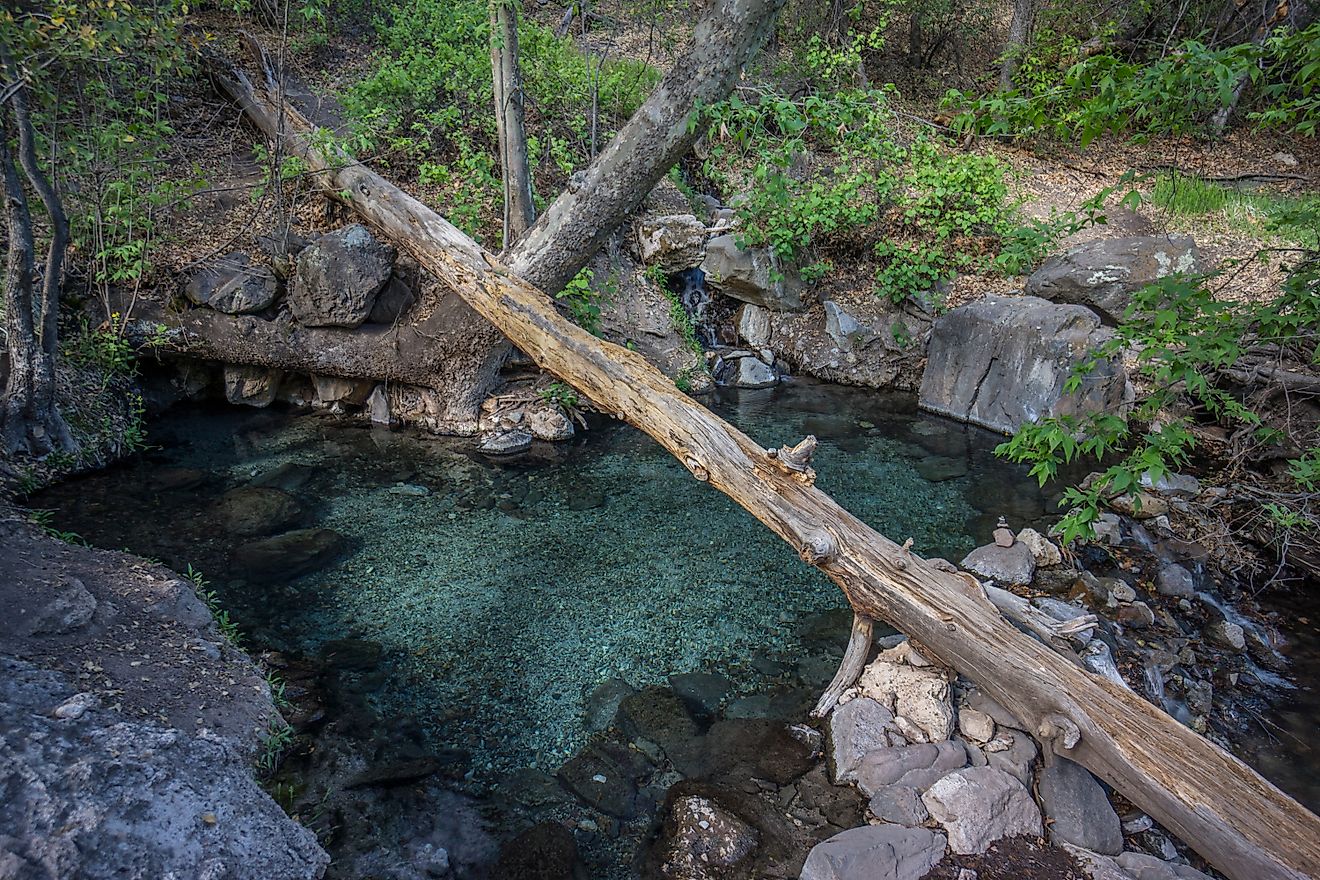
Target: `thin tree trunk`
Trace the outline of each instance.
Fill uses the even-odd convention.
[[[39,347],[33,317],[34,244],[31,218],[26,196],[9,147],[9,125],[4,125],[0,133],[0,171],[3,175],[3,182],[9,243],[5,279],[5,314],[7,349],[9,368],[0,420],[0,439],[5,453],[35,453],[30,432],[34,414],[34,380]]]
[[[1229,102],[1214,113],[1209,126],[1212,135],[1217,138],[1224,134],[1250,81],[1250,74],[1244,73],[1236,82]],[[1274,9],[1256,30],[1250,44],[1255,47],[1261,46],[1275,29],[1286,25],[1293,16],[1292,0],[1274,0]],[[1308,12],[1303,8],[1296,13],[1303,21],[1309,18]],[[1298,7],[1306,7],[1302,2]]]
[[[703,11],[688,51],[676,61],[654,92],[586,171],[584,182],[561,195],[503,257],[518,275],[549,291],[559,292],[585,265],[699,135],[689,120],[695,109],[727,98],[746,64],[763,43],[784,0],[715,0]],[[210,340],[195,340],[199,352],[226,362],[301,369],[298,364],[316,362],[324,375],[380,380],[393,379],[439,390],[450,405],[456,423],[475,424],[479,405],[496,383],[509,347],[502,335],[451,293],[430,312],[431,318],[390,329],[386,349],[377,333],[329,328],[302,328],[285,335],[278,349],[289,357],[285,364],[272,363],[276,350],[256,344],[229,351],[223,345],[247,328],[264,337],[279,332],[273,327],[256,327],[254,320],[188,312],[186,320],[202,331],[225,328]],[[268,109],[245,104],[250,86],[242,87],[219,59],[211,59],[216,84],[257,120]],[[170,328],[185,322],[163,309],[156,316]],[[258,122],[258,127],[270,134],[278,129]]]
[[[36,140],[27,100],[26,86],[15,90],[12,100],[18,131],[18,158],[29,183],[40,199],[47,214],[50,238],[41,287],[34,291],[33,311],[38,340],[33,381],[33,405],[35,417],[51,449],[72,452],[78,446],[59,410],[56,398],[56,362],[58,354],[58,319],[65,256],[69,240],[69,225],[60,199],[38,162]],[[11,79],[20,74],[5,51],[1,56]]]
[[[524,122],[524,97],[519,61],[517,13],[510,0],[491,0],[491,54],[495,113],[504,189],[503,248],[508,249],[535,221],[535,210]]]
[[[0,61],[7,83],[8,105],[12,108],[18,146],[18,160],[30,185],[37,192],[49,217],[50,241],[41,288],[35,286],[35,245],[30,208],[10,150],[6,126],[3,160],[11,239],[7,277],[11,313],[9,349],[11,368],[6,390],[4,445],[10,452],[21,451],[38,456],[54,450],[73,451],[77,446],[57,407],[56,392],[57,323],[64,258],[69,238],[68,225],[60,200],[37,161],[35,137],[27,101],[27,86],[7,47],[0,47]]]
[[[1014,0],[1013,12],[1006,44],[1001,64],[1000,77],[1000,87],[1006,90],[1013,88],[1013,80],[1021,61],[1023,55],[1027,50],[1029,38],[1034,22],[1035,0]]]
[[[314,147],[313,128],[298,112],[253,95],[244,104],[258,107],[257,122],[284,114],[290,153],[303,156],[329,189],[340,193],[370,223],[447,284],[539,364],[615,416],[646,432],[675,456],[697,479],[727,494],[836,582],[858,615],[888,621],[947,664],[972,678],[1049,748],[1087,767],[1180,837],[1233,880],[1304,880],[1320,861],[1320,820],[1242,763],[1130,691],[1083,669],[1075,655],[1065,655],[1022,633],[1002,617],[974,580],[941,570],[882,536],[813,487],[815,475],[794,448],[773,454],[689,398],[635,352],[598,339],[561,316],[549,298],[425,206],[343,153],[327,154]]]

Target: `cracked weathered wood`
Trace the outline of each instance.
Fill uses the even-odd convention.
[[[557,375],[603,409],[650,435],[689,469],[693,476],[726,494],[833,579],[859,616],[885,621],[905,633],[932,656],[974,680],[1047,747],[1085,766],[1187,843],[1232,880],[1303,880],[1320,864],[1320,819],[1238,760],[1127,689],[1085,670],[1076,662],[1023,633],[997,613],[983,591],[884,537],[767,453],[766,449],[684,394],[637,353],[598,339],[561,316],[545,293],[523,279],[434,212],[364,166],[313,148],[309,123],[293,110],[282,108],[289,152],[304,156],[329,190],[340,194],[375,228],[448,285],[545,369]],[[259,126],[282,112],[242,77],[235,82],[248,91],[241,99]]]

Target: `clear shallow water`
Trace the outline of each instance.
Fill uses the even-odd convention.
[[[316,655],[331,640],[353,637],[381,644],[382,660],[367,691],[382,717],[420,722],[436,746],[470,753],[472,776],[484,777],[521,766],[557,767],[585,742],[584,699],[600,683],[619,676],[635,686],[664,681],[669,674],[714,667],[737,682],[739,669],[757,658],[800,659],[802,619],[844,603],[836,587],[797,560],[795,553],[717,491],[697,482],[659,446],[631,428],[606,424],[576,443],[539,447],[518,460],[490,461],[471,452],[472,443],[367,429],[323,416],[224,408],[173,413],[152,435],[162,449],[139,461],[55,490],[39,502],[58,509],[57,522],[97,544],[152,556],[181,571],[191,564],[207,576],[253,645]],[[897,541],[912,537],[918,552],[956,559],[987,538],[997,516],[1005,513],[1016,528],[1032,523],[1044,513],[1045,503],[1023,471],[993,459],[994,435],[914,412],[906,399],[829,386],[799,385],[722,396],[713,407],[767,447],[817,434],[818,484],[853,512]],[[290,463],[302,484],[292,491],[306,509],[299,524],[335,530],[349,539],[345,553],[331,566],[288,582],[253,584],[230,562],[233,551],[249,539],[231,534],[218,514],[221,494]],[[183,480],[177,468],[202,472]]]

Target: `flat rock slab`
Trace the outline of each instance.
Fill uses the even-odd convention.
[[[870,797],[887,786],[900,785],[924,791],[948,774],[965,766],[968,759],[966,749],[958,742],[947,742],[920,744],[875,750],[866,755],[855,772],[855,780],[859,788]]]
[[[1110,331],[1101,328],[1098,316],[1085,306],[1056,304],[1036,297],[987,296],[947,312],[935,321],[919,396],[921,408],[1007,434],[1047,417],[1116,409],[1122,402],[1127,378],[1120,363],[1104,360],[1084,378],[1079,391],[1067,395],[1063,388],[1076,366],[1088,359],[1091,353],[1110,338]]]
[[[932,785],[921,798],[931,816],[943,826],[948,834],[950,847],[955,853],[972,854],[984,852],[994,843],[1002,838],[1026,835],[1039,837],[1042,831],[1041,815],[1030,794],[1020,781],[1006,772],[990,767],[961,769],[949,774]]]
[[[830,752],[835,778],[842,781],[849,780],[866,755],[872,751],[894,745],[893,734],[897,733],[892,712],[879,702],[866,697],[858,697],[838,706],[830,715],[829,736]]]
[[[254,264],[246,253],[235,251],[216,260],[194,273],[184,288],[184,294],[191,302],[228,314],[249,314],[262,311],[274,303],[278,292],[278,282],[274,273],[265,266]]]
[[[946,843],[945,836],[922,828],[906,828],[897,825],[862,826],[845,831],[815,846],[807,857],[799,880],[919,880],[943,857]]]
[[[1011,546],[1005,547],[994,544],[984,545],[973,550],[960,563],[961,567],[977,575],[983,579],[1004,585],[1025,585],[1031,583],[1036,569],[1036,560],[1028,545],[1023,542],[1016,542]]]

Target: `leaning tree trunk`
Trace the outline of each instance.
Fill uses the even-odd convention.
[[[583,181],[562,194],[503,258],[516,273],[546,291],[557,292],[578,273],[674,163],[689,150],[700,132],[689,122],[696,109],[723,100],[733,88],[745,66],[766,39],[785,0],[714,0],[703,10],[687,52],[675,62],[660,84],[585,172]],[[327,328],[281,329],[259,321],[190,311],[180,318],[161,306],[139,305],[134,314],[196,333],[190,353],[223,361],[298,370],[315,363],[318,372],[338,377],[396,381],[438,389],[449,405],[452,422],[475,425],[478,407],[495,383],[508,349],[502,335],[451,292],[422,320],[374,333]],[[211,67],[218,86],[255,118],[270,110],[253,106],[221,62],[212,59]],[[230,348],[236,336],[247,342]]]
[[[327,154],[316,147],[312,126],[296,112],[252,91],[244,76],[233,76],[256,123],[271,135],[282,112],[288,153],[303,156],[327,190],[347,200],[364,218],[453,289],[532,358],[612,414],[642,430],[671,452],[694,476],[731,497],[839,585],[858,616],[890,622],[951,667],[969,676],[1053,751],[1082,764],[1182,838],[1233,880],[1304,880],[1320,862],[1320,820],[1241,762],[1127,689],[1083,669],[1076,657],[1054,650],[1008,623],[971,576],[947,573],[881,535],[814,487],[815,473],[803,462],[802,449],[767,450],[692,400],[635,352],[600,340],[561,316],[548,296],[415,199],[342,153]]]
[[[1014,0],[1012,17],[1000,69],[1000,87],[1005,90],[1013,88],[1013,80],[1023,56],[1027,49],[1030,34],[1033,24],[1035,8],[1035,0]]]
[[[503,248],[507,248],[525,233],[535,220],[535,211],[524,122],[524,97],[519,60],[517,10],[510,0],[492,0],[490,15],[494,106],[504,190],[503,233]]]
[[[0,420],[0,451],[10,454],[40,452],[34,446],[30,428],[34,423],[35,375],[39,347],[33,317],[34,244],[31,218],[25,193],[10,151],[8,125],[0,129],[0,160],[6,209],[7,230],[9,241],[5,278],[5,319],[7,352],[9,368]]]
[[[68,223],[59,199],[37,160],[35,136],[27,102],[27,89],[7,47],[0,47],[0,64],[11,87],[7,90],[17,136],[18,160],[30,185],[36,191],[48,215],[50,239],[41,287],[35,285],[35,246],[30,209],[9,148],[7,125],[4,132],[3,171],[10,235],[9,261],[6,275],[10,374],[7,380],[3,420],[3,444],[6,451],[41,455],[51,451],[74,451],[77,445],[57,406],[56,393],[57,321],[64,260],[69,237]]]

